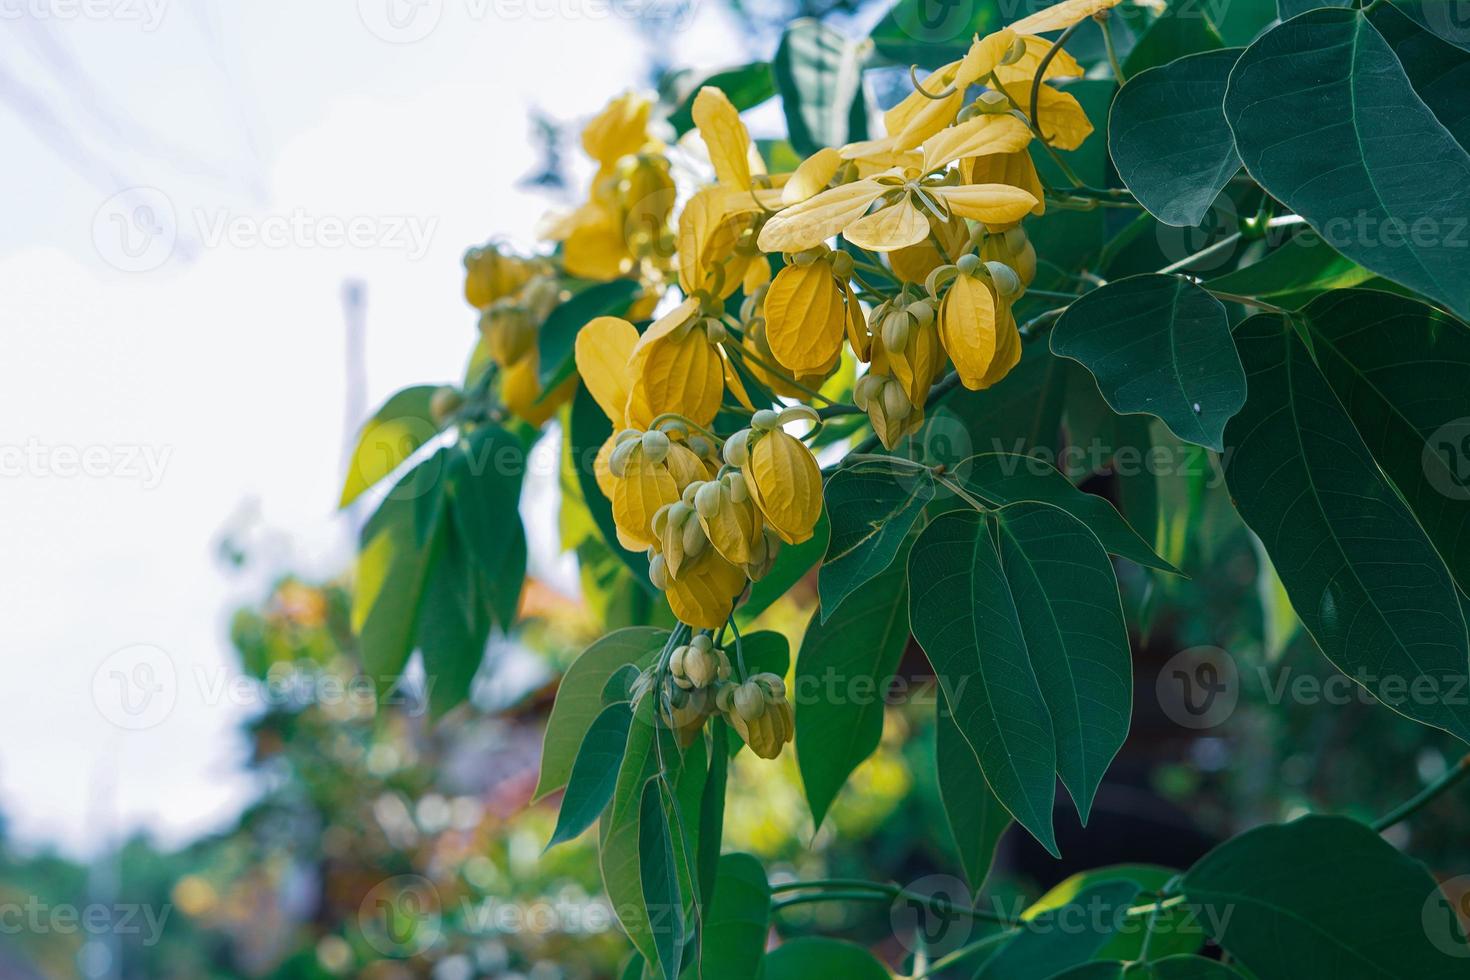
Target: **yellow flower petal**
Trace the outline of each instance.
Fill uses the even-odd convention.
[[[729,296],[738,286],[748,259],[742,256],[732,257],[740,235],[750,224],[752,216],[760,210],[749,192],[716,185],[702,189],[693,195],[680,214],[678,229],[679,283],[686,294],[702,289],[713,290],[716,279],[720,279],[720,299]],[[714,270],[723,264],[723,276],[718,276]]]
[[[751,541],[760,533],[759,520],[752,499],[737,504],[727,498],[713,518],[698,517],[701,525],[714,548],[727,560],[737,565],[743,565],[751,561]]]
[[[858,360],[867,361],[871,358],[872,341],[863,312],[850,283],[844,283],[843,287],[846,305],[846,321],[848,342]]]
[[[500,393],[503,402],[516,416],[537,427],[545,423],[570,396],[575,390],[576,376],[569,377],[545,397],[539,379],[539,358],[534,350],[510,367],[502,370],[500,382]]]
[[[606,498],[610,501],[614,495],[617,478],[611,473],[610,464],[611,454],[616,445],[617,430],[615,425],[615,431],[607,438],[599,449],[594,459],[594,476],[598,486]]]
[[[598,280],[609,280],[622,275],[631,260],[619,221],[615,216],[596,206],[588,206],[587,213],[565,238],[563,250],[563,263],[568,272],[577,277]]]
[[[789,206],[805,200],[825,189],[842,163],[841,153],[833,148],[822,148],[802,162],[792,174],[780,192],[782,203]]]
[[[827,262],[819,260],[804,267],[793,265],[783,268],[771,284],[765,300],[766,340],[778,362],[797,375],[823,371],[840,351],[844,328],[843,294]]]
[[[987,388],[999,382],[1019,363],[1022,353],[1022,344],[1018,328],[1009,309],[1005,309],[1002,323],[998,329],[998,344],[996,354],[986,374],[980,381],[979,388]]]
[[[897,202],[872,213],[848,225],[843,232],[843,237],[853,244],[870,251],[885,252],[910,246],[924,240],[929,234],[928,218],[913,204],[910,196],[906,195]]]
[[[1042,60],[1053,45],[1052,41],[1032,35],[1024,38],[1026,49],[1020,60],[1008,65],[998,65],[993,69],[996,76],[1004,87],[1022,83],[1029,89]],[[1048,64],[1044,79],[1082,77],[1086,72],[1071,54],[1059,48]]]
[[[954,214],[989,224],[994,223],[1002,224],[1019,220],[1035,206],[1037,200],[1030,192],[1003,184],[972,184],[955,186],[941,186],[930,189],[930,193],[943,200]]]
[[[703,86],[695,97],[692,109],[693,119],[706,145],[719,183],[747,190],[751,185],[751,172],[749,158],[750,136],[736,109],[722,90],[711,86]]]
[[[724,625],[746,584],[744,570],[726,560],[712,548],[705,551],[697,560],[686,565],[679,576],[671,579],[666,593],[672,610],[679,620],[693,627],[704,629],[717,629]]]
[[[847,225],[861,217],[886,188],[875,180],[860,180],[830,189],[780,212],[767,221],[758,238],[758,247],[765,252],[797,252],[816,246],[835,236]]]
[[[742,287],[747,295],[752,295],[761,287],[770,282],[771,278],[771,271],[769,263],[764,255],[753,256],[747,267],[742,279]]]
[[[1025,148],[1031,140],[1032,134],[1028,126],[1014,115],[980,115],[966,122],[945,129],[924,143],[922,170],[926,173],[939,169],[958,159],[1016,152]]]
[[[990,74],[1007,54],[1015,39],[1015,32],[1008,28],[993,33],[974,42],[956,70],[955,83],[958,88],[963,89]]]
[[[591,158],[607,167],[623,156],[637,152],[647,141],[647,125],[652,104],[648,98],[629,92],[614,99],[584,127],[581,136],[583,148]]]
[[[754,412],[756,409],[739,375],[728,356],[721,347],[720,353],[725,384],[738,401],[747,411]]]
[[[669,336],[691,320],[699,308],[699,301],[692,297],[685,300],[653,323],[648,328],[638,339],[631,354],[636,355]]]
[[[960,275],[955,280],[943,300],[939,313],[939,336],[945,351],[953,362],[962,384],[973,390],[979,389],[995,357],[997,348],[997,309],[996,298],[988,284],[976,277]]]
[[[1044,189],[1029,152],[1023,150],[1013,153],[976,157],[962,161],[961,174],[963,182],[967,184],[1004,184],[1023,189],[1035,197],[1036,203],[1031,209],[1030,214],[1040,215],[1045,213]]]
[[[938,100],[923,97],[926,104],[918,109],[896,136],[894,149],[901,151],[916,148],[954,121],[959,111],[964,106],[964,91],[957,90],[950,95]]]
[[[1073,150],[1079,147],[1093,131],[1093,126],[1077,99],[1070,94],[1047,85],[1041,85],[1038,90],[1037,122],[1040,130],[1051,146],[1063,150]],[[1029,111],[1029,88],[1023,101],[1017,102]]]
[[[629,364],[638,336],[636,328],[625,319],[605,315],[590,321],[577,333],[574,350],[578,372],[589,392],[611,422],[615,431],[627,427],[626,410],[632,380]]]
[[[783,541],[789,544],[797,544],[810,538],[822,512],[822,478],[815,459],[806,445],[780,429],[773,429],[756,440],[744,469],[747,483],[765,520]]]
[[[938,239],[944,251],[937,248],[932,238],[903,249],[891,252],[888,256],[889,263],[894,272],[903,282],[916,284],[924,282],[929,273],[942,264],[948,264],[960,255],[969,237],[969,230],[962,218],[952,216],[949,221],[938,223],[931,221],[930,225],[931,233]]]
[[[628,458],[622,477],[615,477],[611,500],[613,517],[621,536],[640,549],[652,546],[655,540],[651,527],[653,514],[661,507],[679,500],[679,492],[674,479],[665,465],[649,461],[640,450],[635,450]]]
[[[1010,25],[1010,29],[1017,34],[1038,34],[1065,29],[1097,13],[1115,7],[1121,0],[1062,0],[1062,2],[1038,11]]]
[[[892,136],[896,136],[908,126],[924,107],[935,101],[918,92],[914,91],[884,113],[885,132]],[[956,76],[962,62],[954,61],[938,68],[923,80],[924,89],[931,94],[937,94],[949,86]]]
[[[630,417],[636,408],[645,406],[651,420],[665,413],[681,414],[700,425],[707,425],[715,416],[723,397],[723,370],[720,356],[702,329],[697,327],[682,334],[670,334],[650,344],[643,343],[654,328],[650,327],[635,352],[632,363],[634,380],[629,399]]]

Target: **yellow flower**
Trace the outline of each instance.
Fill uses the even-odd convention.
[[[587,123],[581,134],[581,142],[586,153],[604,169],[610,168],[622,157],[639,152],[649,141],[647,129],[652,103],[648,98],[636,93],[628,92],[614,99],[596,116]]]
[[[728,473],[719,479],[707,481],[694,485],[693,500],[698,522],[711,545],[732,564],[745,565],[752,561],[753,550],[761,539],[763,523],[742,473]]]
[[[666,593],[672,610],[679,620],[694,627],[706,629],[717,629],[725,624],[747,582],[746,574],[741,568],[729,562],[714,549],[709,548],[680,571],[680,575],[666,579]]]
[[[1064,0],[1054,5],[1036,12],[1010,25],[1010,30],[1017,34],[1037,34],[1065,29],[1093,15],[1116,6],[1121,0]]]
[[[668,412],[682,415],[698,425],[707,425],[712,421],[723,399],[724,383],[724,363],[716,343],[724,339],[723,327],[716,319],[700,316],[700,302],[692,297],[651,325],[633,347],[630,363],[632,381],[628,404],[628,416],[653,419]]]
[[[722,687],[716,696],[716,707],[725,713],[735,730],[759,758],[775,759],[794,735],[794,718],[782,679],[771,673],[757,673],[741,684],[729,684]]]
[[[987,235],[981,247],[979,255],[982,260],[1003,262],[1014,269],[1020,278],[1023,286],[1029,287],[1035,278],[1037,259],[1035,250],[1023,228],[1017,226],[1003,232]]]
[[[1009,305],[1020,287],[1019,278],[1009,267],[971,262],[964,265],[945,295],[939,314],[939,337],[953,364],[962,384],[973,391],[991,386],[1003,378],[1019,360],[1020,352],[1019,334]],[[993,275],[1007,273],[1016,281],[1001,289]]]
[[[463,260],[466,271],[464,290],[466,299],[472,306],[483,310],[500,298],[508,296],[521,288],[533,273],[533,264],[517,257],[503,252],[494,243],[467,250]]]
[[[539,357],[534,347],[518,361],[502,371],[500,378],[500,390],[501,400],[513,413],[533,426],[542,426],[575,391],[576,379],[571,376],[544,397],[539,378]]]
[[[821,472],[809,448],[778,426],[762,431],[759,427],[750,433],[745,445],[746,455],[741,468],[747,487],[766,522],[786,544],[797,544],[810,538],[821,515],[823,504]],[[760,413],[756,413],[755,425],[760,423]]]
[[[922,402],[916,404],[910,400],[903,384],[891,374],[888,354],[879,344],[874,347],[872,364],[868,372],[859,379],[854,388],[854,401],[868,416],[875,433],[886,449],[893,450],[903,437],[917,430],[924,420],[924,407]]]
[[[826,375],[836,366],[845,332],[853,341],[854,348],[861,353],[863,331],[860,307],[848,281],[852,271],[852,258],[844,253],[828,251],[823,245],[817,255],[815,249],[801,255],[779,272],[771,284],[764,300],[765,338],[777,361],[797,375]]]
[[[886,372],[900,384],[911,406],[923,406],[932,385],[944,368],[945,354],[936,327],[933,307],[928,300],[908,301],[906,296],[901,296],[874,309],[875,345],[881,347],[886,357]]]
[[[962,161],[960,171],[964,183],[1002,183],[1021,188],[1032,194],[1036,201],[1030,213],[1038,216],[1045,213],[1044,190],[1029,151],[1022,150],[1012,153],[1003,153],[969,158]],[[1003,223],[993,223],[989,226],[994,230],[1005,227]]]
[[[969,240],[969,230],[964,219],[952,216],[948,221],[940,222],[930,219],[931,237],[917,244],[890,252],[888,256],[890,266],[897,277],[905,283],[921,284],[934,269],[951,262],[962,253]]]

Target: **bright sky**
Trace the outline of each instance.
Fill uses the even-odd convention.
[[[139,825],[174,843],[229,821],[254,789],[241,773],[240,719],[255,710],[228,693],[235,670],[226,632],[232,606],[257,596],[272,571],[333,572],[345,558],[344,529],[332,516],[340,479],[344,392],[341,284],[351,276],[368,284],[368,405],[406,384],[454,379],[471,345],[475,319],[460,297],[462,250],[497,233],[527,241],[548,199],[512,185],[535,167],[527,116],[533,105],[560,119],[583,119],[620,89],[645,83],[646,42],[600,0],[0,0],[0,138],[7,176],[0,230],[0,629],[5,671],[0,687],[0,810],[16,838],[84,853]],[[714,3],[678,35],[681,63],[704,67],[749,61]],[[254,542],[265,567],[249,578],[229,573],[214,556],[221,531],[252,510],[271,534]],[[158,692],[140,714],[118,701],[126,681]],[[620,0],[615,9],[648,8],[654,0]]]

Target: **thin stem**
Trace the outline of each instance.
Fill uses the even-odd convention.
[[[1119,85],[1123,84],[1126,79],[1117,55],[1111,29],[1109,11],[1103,11],[1093,17],[1099,24],[1103,37],[1108,60],[1114,75]]]
[[[824,420],[835,417],[866,414],[854,404],[835,402],[817,410],[819,418]]]
[[[1470,774],[1470,753],[1458,760],[1454,766],[1423,790],[1372,824],[1373,830],[1381,833],[1411,816]]]
[[[799,390],[811,398],[818,399],[831,405],[837,404],[834,400],[811,388],[798,382],[795,378],[787,374],[784,369],[778,367],[752,352],[744,346],[731,345],[725,349],[728,353],[750,362],[779,377],[784,382]]]
[[[1258,298],[1234,294],[1214,289],[1203,283],[1204,288],[1218,299],[1243,305],[1256,307],[1280,314],[1285,314],[1290,312],[1282,307],[1269,303]]]
[[[1219,252],[1235,246],[1243,236],[1237,231],[1215,243],[1159,270],[1162,275],[1178,271],[1204,259],[1212,257]]]
[[[1038,116],[1039,92],[1048,67],[1059,51],[1080,25],[1080,21],[1063,31],[1040,61],[1031,87],[1029,119],[1031,127],[1074,186],[1081,186],[1083,183],[1050,146],[1050,142],[1041,129]]]
[[[966,916],[977,919],[1009,925],[1012,920],[996,912],[952,903],[946,900],[910,891],[895,884],[854,879],[827,879],[799,882],[789,882],[772,886],[773,893],[809,888],[819,889],[810,894],[794,895],[772,904],[777,909],[804,903],[827,901],[855,901],[888,902],[899,899],[916,901],[935,911]]]

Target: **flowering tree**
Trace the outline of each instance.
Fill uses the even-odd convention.
[[[553,845],[597,826],[604,886],[635,951],[627,976],[888,975],[864,948],[811,936],[767,947],[773,902],[913,899],[921,911],[991,920],[999,927],[932,962],[921,949],[897,969],[926,976],[958,964],[985,977],[1435,977],[1457,975],[1468,949],[1431,876],[1379,836],[1470,771],[1463,763],[1374,825],[1325,814],[1246,831],[1175,874],[1104,868],[1081,876],[1016,918],[875,882],[769,882],[758,861],[720,848],[729,758],[744,748],[770,760],[793,739],[815,824],[881,736],[882,706],[791,691],[825,672],[885,684],[912,634],[929,660],[938,687],[934,767],[966,877],[979,889],[999,835],[1014,821],[1054,855],[1058,782],[1083,822],[1130,726],[1133,686],[1129,634],[1113,560],[1162,583],[1179,574],[1166,535],[1131,522],[1040,457],[1060,441],[1153,417],[1175,443],[1220,455],[1234,509],[1258,538],[1300,622],[1335,666],[1405,717],[1470,741],[1465,603],[1470,564],[1470,314],[1470,136],[1455,80],[1470,72],[1470,32],[1431,0],[1339,5],[1241,2],[1229,25],[1233,48],[1203,10],[1117,7],[1118,0],[1064,0],[1012,21],[985,4],[965,22],[928,29],[916,0],[904,0],[859,44],[812,20],[791,24],[773,61],[720,72],[675,105],[623,94],[584,127],[581,145],[597,167],[584,205],[549,222],[541,255],[486,244],[467,253],[465,297],[480,313],[480,339],[462,387],[412,387],[392,397],[366,427],[343,503],[393,475],[362,540],[354,618],[368,672],[389,683],[418,649],[440,713],[464,698],[491,630],[513,628],[526,567],[526,538],[516,514],[526,453],[554,418],[564,443],[563,511],[588,525],[578,557],[604,582],[634,583],[634,623],[595,642],[567,671],[547,727],[537,796],[563,791]],[[781,634],[747,628],[775,599],[813,572],[820,600],[794,663]],[[912,62],[912,90],[875,122],[863,71]],[[740,112],[780,94],[788,139],[753,141]],[[1067,912],[1101,907],[1109,913],[1069,931]]]

